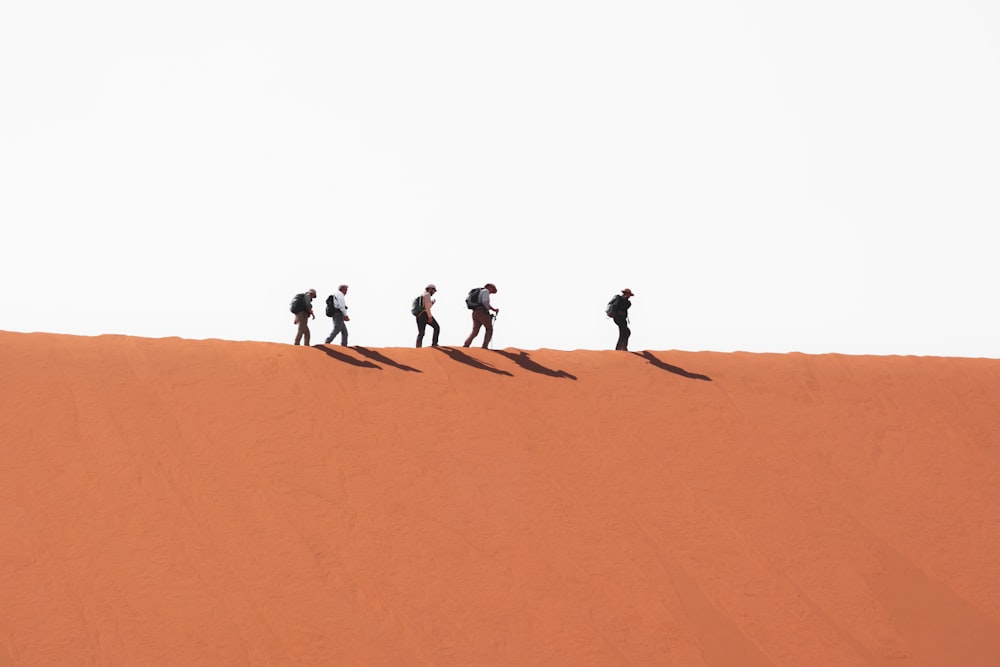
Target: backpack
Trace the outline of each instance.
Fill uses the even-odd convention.
[[[290,313],[297,314],[308,310],[305,300],[305,293],[297,293],[294,297],[290,304]]]
[[[333,317],[336,310],[334,297],[332,294],[327,297],[326,302],[326,316]]]
[[[413,300],[411,307],[411,314],[415,316],[419,315],[420,313],[424,311],[423,302],[423,295],[420,295]]]
[[[480,296],[482,287],[478,287],[469,291],[465,301],[467,306],[470,310],[474,310],[480,307]]]
[[[613,318],[617,314],[619,303],[620,298],[621,300],[621,295],[615,295],[608,303],[605,310],[606,315]]]

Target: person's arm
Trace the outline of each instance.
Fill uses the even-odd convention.
[[[481,303],[488,313],[491,310],[498,313],[499,309],[494,307],[491,305],[490,294],[489,290],[484,288],[481,298]]]

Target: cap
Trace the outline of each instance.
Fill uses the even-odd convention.
[[[435,285],[433,284],[428,284],[425,289],[428,290],[435,290],[437,289]]]

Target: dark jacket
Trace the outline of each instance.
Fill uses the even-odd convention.
[[[631,307],[631,303],[628,297],[624,295],[617,295],[612,312],[615,319],[620,318],[626,318],[628,309]]]

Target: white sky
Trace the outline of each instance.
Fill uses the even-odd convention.
[[[0,14],[0,330],[291,342],[295,331],[287,304],[295,293],[315,286],[322,300],[342,282],[348,282],[352,345],[412,346],[416,331],[408,305],[428,281],[437,283],[443,344],[461,344],[471,326],[462,300],[469,288],[492,280],[499,287],[495,347],[613,349],[617,332],[602,308],[618,289],[633,289],[632,349],[1000,356],[997,243],[1000,201],[1000,4],[992,0],[624,2],[245,2],[207,0],[155,3],[96,0],[89,2],[5,2]],[[314,344],[328,334],[330,321],[321,315],[312,326]]]

